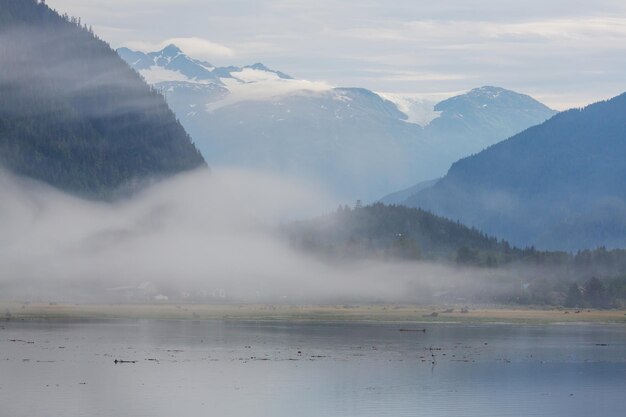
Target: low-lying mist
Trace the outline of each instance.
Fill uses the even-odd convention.
[[[199,170],[156,183],[131,198],[111,203],[89,201],[65,194],[42,184],[4,173],[0,175],[0,299],[32,301],[166,300],[262,302],[313,303],[358,302],[431,302],[433,297],[451,291],[473,293],[486,290],[497,291],[495,273],[424,263],[392,261],[361,261],[330,263],[291,248],[288,241],[277,232],[279,223],[324,213],[333,207],[334,199],[308,184],[299,183],[256,172],[226,170],[210,173],[206,170]]]

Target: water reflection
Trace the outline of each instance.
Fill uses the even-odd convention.
[[[425,332],[401,332],[399,325],[351,324],[159,321],[117,321],[113,322],[5,322],[0,325],[0,416],[201,416],[451,416],[622,416],[626,403],[626,330],[625,326],[577,325],[532,326],[427,324]]]

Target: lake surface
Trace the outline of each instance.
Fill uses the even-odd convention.
[[[423,325],[217,322],[167,321],[47,322],[0,322],[0,417],[169,416],[317,416],[430,416],[501,416],[624,416],[626,408],[626,325],[561,325],[539,326],[427,324]],[[399,328],[426,328],[426,332],[399,332]],[[115,359],[136,363],[113,363]]]

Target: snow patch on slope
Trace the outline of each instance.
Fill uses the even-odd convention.
[[[420,125],[421,126],[426,126],[435,119],[439,117],[441,112],[435,111],[434,108],[437,102],[432,100],[426,99],[420,96],[412,94],[386,93],[376,93],[381,97],[394,103],[400,112],[404,113],[407,117],[407,122]]]
[[[265,71],[248,68],[244,68],[240,71],[235,71],[231,72],[231,76],[237,79],[247,83],[259,82],[268,81],[274,81],[280,79],[278,75],[272,72]]]
[[[334,87],[324,82],[313,82],[304,80],[284,79],[272,73],[261,71],[246,69],[242,71],[233,73],[234,78],[222,78],[221,80],[230,92],[228,96],[220,101],[206,104],[205,108],[208,112],[240,102],[249,100],[260,101],[268,100],[280,96],[300,92],[319,92],[331,90]],[[242,81],[243,78],[248,81]]]
[[[163,82],[182,81],[191,81],[190,79],[180,72],[167,69],[156,65],[149,68],[150,69],[139,70],[140,73],[147,83],[152,85]]]

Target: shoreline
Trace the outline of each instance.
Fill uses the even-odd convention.
[[[453,308],[451,312],[449,307],[397,305],[288,305],[266,304],[212,304],[152,303],[86,304],[30,303],[10,302],[0,302],[0,320],[126,320],[130,319],[248,321],[283,322],[295,321],[304,322],[341,322],[408,323],[440,323],[477,324],[484,323],[517,324],[574,324],[587,323],[610,324],[626,324],[626,310],[600,310],[534,307],[482,307],[470,308],[468,312],[462,312],[461,308]]]

